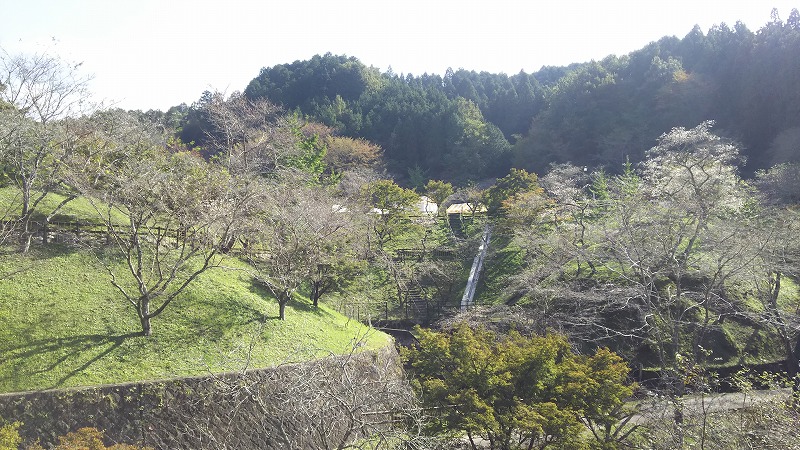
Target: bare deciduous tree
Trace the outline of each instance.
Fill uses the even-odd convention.
[[[89,98],[87,88],[88,78],[80,75],[78,69],[80,65],[71,65],[62,60],[47,54],[21,55],[11,55],[0,48],[0,102],[7,105],[0,109],[0,165],[3,173],[20,192],[19,213],[16,220],[21,238],[21,249],[27,253],[33,236],[32,220],[46,197],[55,192],[64,194],[65,198],[52,211],[41,212],[49,220],[67,203],[76,197],[75,191],[64,182],[62,162],[73,148],[77,132],[76,128],[69,118],[85,111]]]
[[[287,157],[299,155],[298,136],[289,118],[281,113],[281,108],[264,99],[250,100],[240,93],[235,93],[227,99],[220,93],[214,93],[205,107],[213,128],[207,133],[214,151],[222,156],[221,161],[232,173],[240,174],[265,175],[271,174],[285,164]]]
[[[225,172],[193,155],[186,153],[167,155],[156,150],[150,159],[138,160],[135,153],[109,177],[107,187],[96,194],[96,199],[90,198],[108,230],[113,245],[107,250],[106,263],[113,285],[133,307],[141,323],[142,333],[147,336],[151,334],[151,319],[157,316],[203,272],[220,264],[223,258],[220,251],[234,233],[249,197],[232,188],[233,181]]]
[[[72,64],[46,53],[27,55],[11,55],[0,47],[0,64],[2,68],[0,83],[3,87],[0,93],[2,100],[12,105],[27,118],[39,123],[45,123],[84,112],[89,100],[87,85],[90,78],[79,74],[80,63]]]
[[[676,380],[678,353],[699,358],[698,349],[707,331],[718,326],[720,314],[734,313],[725,289],[754,261],[754,254],[746,254],[743,243],[747,240],[750,193],[736,174],[734,163],[738,157],[736,146],[710,133],[711,122],[707,122],[690,130],[677,128],[661,137],[657,146],[650,150],[639,175],[629,167],[624,174],[612,179],[598,178],[592,186],[575,186],[564,183],[562,173],[573,173],[568,179],[577,179],[575,172],[561,166],[555,176],[546,175],[544,184],[554,199],[553,205],[539,213],[540,220],[518,234],[518,242],[527,250],[528,268],[518,280],[523,291],[532,298],[531,302],[572,334],[595,341],[606,338],[627,339],[632,343],[647,343],[655,352],[655,360],[665,377]]]
[[[278,183],[262,182],[258,210],[252,215],[246,236],[246,254],[251,266],[254,279],[273,293],[279,303],[279,319],[285,320],[285,307],[292,299],[295,292],[304,284],[308,284],[312,291],[312,300],[316,306],[321,295],[332,288],[330,283],[338,264],[345,264],[345,254],[351,254],[348,249],[353,236],[350,214],[335,207],[336,202],[324,187],[309,187],[300,179],[293,180],[284,176]]]
[[[800,373],[800,305],[796,299],[785,299],[783,293],[786,278],[795,279],[800,275],[800,247],[794,238],[800,230],[800,220],[794,211],[787,209],[768,207],[763,210],[752,223],[747,241],[740,244],[752,257],[745,276],[741,277],[740,286],[745,289],[756,299],[762,308],[754,308],[746,304],[737,304],[738,312],[759,323],[764,324],[766,329],[781,341],[786,359],[788,376],[793,377]],[[796,385],[795,389],[800,391],[800,385]]]
[[[764,203],[772,205],[791,205],[800,203],[800,164],[796,163],[785,163],[773,167],[767,170],[757,172],[755,182]]]

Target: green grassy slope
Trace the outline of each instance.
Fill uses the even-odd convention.
[[[287,321],[279,322],[277,303],[265,292],[255,287],[236,260],[228,260],[229,268],[216,268],[205,273],[153,321],[153,337],[140,337],[136,313],[111,285],[103,265],[89,252],[53,245],[33,250],[29,255],[0,255],[0,274],[7,274],[0,281],[0,392],[7,392],[152,379],[267,366],[350,350],[354,339],[364,339],[364,348],[375,348],[388,344],[388,336],[351,321],[325,306],[315,309],[305,301],[298,300],[287,307]]]
[[[92,220],[99,223],[99,218],[94,218],[98,215],[89,201],[84,198],[76,198],[65,205],[54,219],[55,221],[64,220]],[[0,187],[0,211],[10,211],[18,214],[20,210],[21,200],[21,194],[16,188],[5,186],[7,187]],[[38,210],[43,213],[48,213],[55,209],[65,197],[59,194],[50,194],[38,205]],[[33,195],[39,195],[35,191]]]
[[[505,303],[512,296],[508,289],[511,285],[511,278],[522,270],[524,259],[524,251],[504,235],[494,235],[490,247],[476,292],[475,300],[476,304],[487,305],[496,305]]]

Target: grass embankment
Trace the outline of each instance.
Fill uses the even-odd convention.
[[[388,344],[389,338],[341,315],[323,304],[317,310],[301,298],[289,304],[285,321],[278,321],[278,306],[272,297],[254,285],[238,261],[231,259],[225,263],[232,267],[211,269],[202,275],[159,316],[153,319],[153,336],[139,336],[139,323],[134,310],[112,286],[104,265],[89,251],[52,245],[32,250],[28,255],[0,255],[0,274],[6,274],[0,281],[0,392],[7,392],[122,382],[237,370],[247,367],[264,367],[349,351],[356,339],[363,339],[363,348],[377,348]]]
[[[78,197],[65,204],[52,219],[52,222],[69,222],[73,221],[91,223],[103,223],[98,212],[89,200],[84,197]],[[0,216],[7,214],[14,215],[20,212],[22,199],[20,191],[12,186],[0,187]],[[44,216],[54,211],[66,197],[60,194],[50,193],[39,203],[33,216],[35,221],[43,220]],[[116,210],[112,210],[112,219],[121,224],[127,223],[125,216]],[[39,192],[34,192],[33,196],[38,196]]]
[[[489,305],[504,304],[514,297],[509,291],[513,276],[518,274],[523,269],[524,251],[508,237],[497,233],[492,238],[481,278],[476,291],[476,304]]]

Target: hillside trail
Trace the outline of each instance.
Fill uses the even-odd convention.
[[[753,407],[761,404],[790,398],[792,389],[787,389],[762,390],[743,392],[701,394],[688,395],[676,401],[672,399],[655,397],[651,399],[637,402],[640,411],[631,417],[630,424],[644,424],[651,420],[671,418],[675,416],[676,407],[680,405],[684,416],[691,416],[728,411],[734,411]]]
[[[694,417],[704,414],[717,413],[727,411],[736,411],[766,403],[781,400],[788,400],[791,395],[791,389],[761,390],[748,392],[722,393],[718,394],[688,395],[681,399],[683,417]],[[642,426],[653,421],[674,420],[676,403],[672,400],[665,397],[654,397],[646,400],[633,401],[630,403],[638,406],[639,412],[633,415],[625,427],[636,426]],[[490,441],[475,436],[474,441],[478,449],[490,449]],[[465,436],[459,440],[463,448],[470,448],[468,438]]]

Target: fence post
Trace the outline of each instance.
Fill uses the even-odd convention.
[[[49,235],[49,221],[45,220],[42,231],[42,241],[43,245],[44,245],[48,244],[49,240],[48,241]]]

